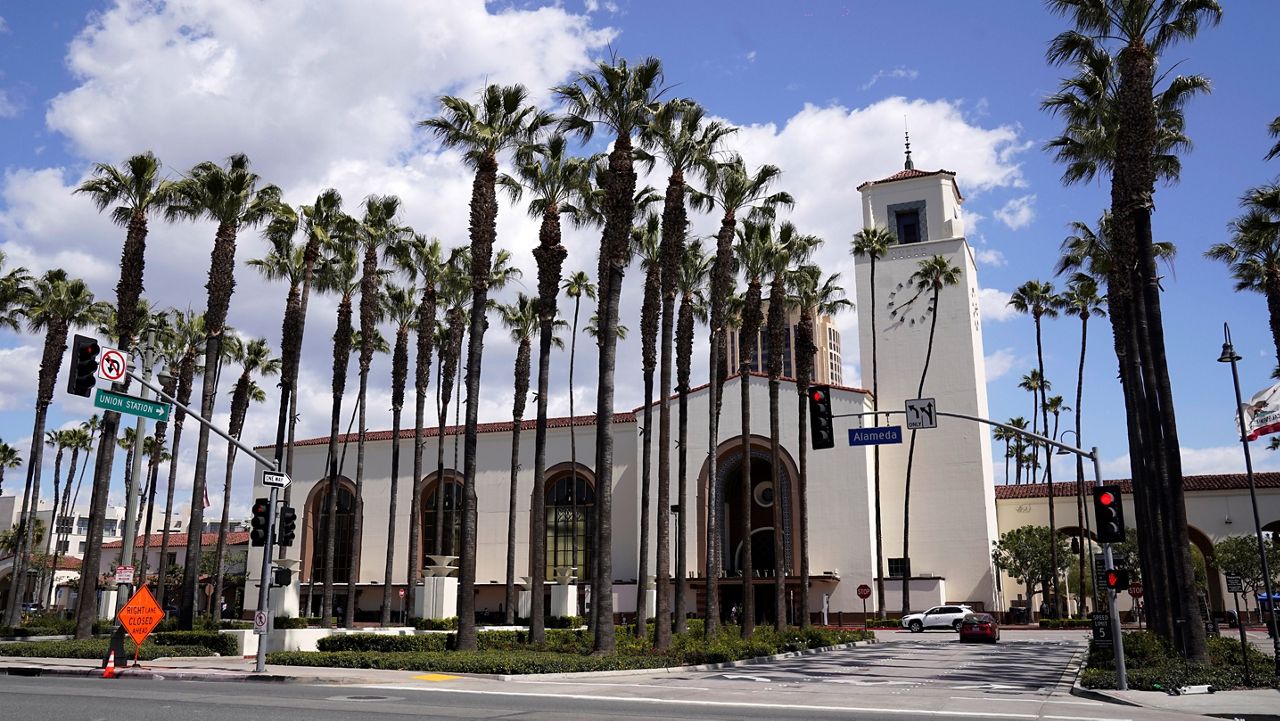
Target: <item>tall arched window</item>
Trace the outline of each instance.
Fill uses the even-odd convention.
[[[428,484],[424,490],[422,500],[423,536],[424,559],[426,555],[459,555],[461,547],[462,508],[463,492],[460,478],[447,477],[444,485],[443,512],[437,513],[437,498],[438,482],[434,481]],[[438,525],[442,526],[445,531],[442,537],[442,550],[437,550],[436,539]]]
[[[592,524],[590,510],[595,504],[594,488],[590,481],[581,474],[577,476],[575,485],[573,474],[566,473],[548,484],[546,491],[546,535],[547,559],[546,578],[551,579],[555,566],[569,566],[577,568],[576,575],[580,578],[585,578],[593,550],[590,544]]]
[[[350,574],[353,550],[352,533],[355,505],[355,495],[347,482],[340,482],[337,499],[337,507],[334,564],[334,583],[346,583]],[[324,558],[328,535],[329,493],[329,483],[321,483],[321,490],[314,495],[312,517],[317,519],[312,535],[311,568],[311,578],[318,582],[324,579]]]

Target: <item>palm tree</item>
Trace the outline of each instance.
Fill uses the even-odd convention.
[[[273,356],[266,338],[258,338],[244,342],[237,339],[229,345],[234,349],[229,360],[241,365],[241,373],[232,389],[228,433],[238,441],[241,437],[250,402],[265,402],[266,394],[255,382],[255,376],[268,377],[281,373],[282,365],[281,359]],[[216,616],[223,596],[224,571],[223,564],[229,527],[233,471],[237,455],[237,447],[229,444],[227,454],[222,509],[214,558],[215,579],[213,601],[209,611]]]
[[[71,453],[66,480],[63,486],[61,502],[55,494],[54,501],[54,519],[55,530],[60,527],[59,518],[66,518],[70,515],[71,489],[72,481],[75,477],[81,453],[87,453],[92,447],[92,439],[89,432],[83,427],[75,427],[64,431],[65,442]],[[66,541],[67,533],[58,531],[53,553],[52,569],[58,569],[60,558],[66,553],[60,545]],[[3,470],[3,449],[0,447],[0,474]],[[50,574],[50,593],[52,593],[52,585],[55,574]]]
[[[1188,539],[1180,452],[1167,359],[1151,225],[1153,185],[1163,170],[1156,157],[1164,149],[1161,129],[1170,115],[1180,119],[1184,93],[1178,103],[1166,103],[1162,96],[1152,101],[1158,81],[1155,70],[1162,54],[1178,42],[1194,39],[1202,23],[1217,24],[1222,8],[1213,0],[1167,0],[1140,2],[1129,0],[1050,0],[1049,7],[1069,19],[1074,28],[1060,34],[1050,45],[1048,56],[1052,64],[1082,64],[1091,56],[1115,48],[1119,75],[1113,103],[1099,103],[1086,129],[1103,129],[1112,142],[1094,144],[1086,150],[1109,162],[1116,271],[1108,280],[1108,296],[1132,448],[1130,455],[1139,525],[1144,528],[1144,550],[1169,549],[1164,553],[1144,552],[1144,578],[1152,588],[1152,628],[1168,642],[1179,636],[1177,645],[1190,660],[1203,661],[1207,654],[1204,630],[1201,624],[1175,624],[1173,619],[1183,617],[1198,605]],[[1170,88],[1185,80],[1179,76],[1170,82]],[[1155,493],[1135,490],[1149,484]]]
[[[334,583],[338,496],[340,491],[339,479],[343,470],[339,463],[337,446],[354,331],[353,322],[353,300],[362,283],[353,226],[348,226],[349,233],[341,233],[325,246],[327,254],[322,267],[326,286],[333,288],[338,296],[336,323],[333,339],[330,430],[326,459],[328,483],[325,515],[321,625],[325,628],[331,627],[333,622]],[[348,586],[347,607],[354,603],[354,590]]]
[[[147,556],[151,547],[151,535],[155,510],[155,498],[158,482],[158,469],[160,464],[172,460],[170,455],[165,448],[165,438],[158,422],[156,433],[148,437],[144,443],[144,452],[148,462],[147,471],[148,475],[146,480],[147,496],[144,500],[145,514],[140,510],[141,519],[137,526],[143,528],[143,546],[138,561],[138,578],[147,579]],[[80,429],[76,429],[76,433],[83,433],[87,442],[87,433]],[[64,507],[66,503],[70,498],[64,498]]]
[[[1273,159],[1280,155],[1280,116],[1278,116],[1270,122],[1268,126],[1268,132],[1271,137],[1279,140],[1269,151],[1265,158],[1267,160]]]
[[[640,323],[644,401],[642,419],[641,481],[639,555],[637,582],[637,636],[647,638],[647,598],[649,574],[649,517],[651,497],[652,453],[652,416],[654,376],[657,364],[657,349],[661,303],[660,219],[656,214],[651,212],[631,232],[633,251],[640,257],[641,267],[645,274]],[[667,516],[663,510],[669,503],[659,505],[659,520]],[[664,626],[660,615],[657,622],[659,630]],[[669,614],[666,624],[668,630],[664,635],[669,638]],[[658,603],[666,604],[659,592]]]
[[[32,279],[25,267],[4,268],[6,260],[4,253],[0,250],[0,300],[0,329],[8,329],[16,332],[20,330],[22,315],[22,308]]]
[[[706,178],[706,190],[690,192],[690,202],[696,208],[706,210],[719,209],[722,213],[710,283],[710,361],[711,377],[708,432],[708,479],[716,479],[718,459],[716,454],[723,379],[720,372],[726,322],[726,300],[730,295],[732,285],[733,243],[738,216],[756,208],[771,209],[794,204],[791,196],[784,192],[771,192],[773,184],[781,176],[781,169],[771,165],[760,166],[754,173],[748,171],[742,157],[735,154],[724,161],[708,161],[703,168]],[[707,590],[705,631],[707,638],[713,638],[718,630],[720,619],[718,580],[721,564],[722,533],[715,513],[708,514],[706,566]],[[708,491],[708,508],[718,508],[721,503],[716,485],[713,481]]]
[[[466,365],[467,408],[464,441],[463,550],[459,565],[458,610],[459,616],[458,649],[474,650],[476,646],[475,597],[476,538],[477,526],[475,480],[478,419],[484,332],[498,208],[495,194],[499,154],[533,140],[538,132],[553,122],[553,116],[526,104],[528,92],[522,85],[486,85],[478,105],[457,97],[445,96],[440,99],[443,115],[419,123],[434,133],[446,147],[463,148],[465,161],[475,172],[471,201],[470,248],[472,295],[469,324],[469,344]]]
[[[528,207],[529,216],[540,218],[539,243],[533,252],[538,268],[538,295],[535,307],[538,315],[539,357],[535,442],[534,480],[531,492],[530,549],[530,640],[540,644],[545,638],[543,587],[546,567],[545,508],[547,421],[551,348],[558,311],[558,300],[563,264],[567,251],[561,242],[561,214],[567,214],[576,226],[583,222],[579,201],[590,192],[590,173],[594,158],[567,157],[565,138],[557,133],[544,143],[523,148],[517,163],[518,185],[504,184],[517,198],[524,187],[533,195]],[[576,507],[577,493],[576,468],[571,469],[571,503]],[[570,367],[570,412],[572,416],[572,357]],[[576,463],[575,447],[571,441],[571,459]],[[575,436],[574,424],[570,423],[571,439]]]
[[[55,449],[55,457],[53,479],[53,508],[50,521],[56,526],[57,520],[57,501],[59,497],[61,476],[62,461],[69,444],[68,432],[60,429],[45,432],[45,445]],[[36,582],[37,595],[44,587],[44,576],[46,572],[50,572],[50,578],[53,575],[50,568],[42,567]],[[45,547],[43,554],[47,560],[51,552],[55,535],[51,533],[44,538]]]
[[[22,465],[22,459],[18,449],[0,440],[0,489],[2,489],[5,472],[8,469],[17,468]]]
[[[87,194],[100,212],[110,209],[112,222],[127,229],[121,257],[119,282],[116,287],[116,317],[114,337],[121,339],[121,350],[127,351],[140,322],[137,310],[142,292],[149,215],[166,211],[175,200],[175,187],[172,181],[161,178],[161,163],[151,151],[129,157],[118,167],[107,164],[95,164],[90,178],[77,187],[75,192]],[[105,515],[115,445],[110,443],[99,444],[95,468],[84,568],[97,568],[100,560],[100,542]],[[97,609],[96,578],[93,573],[83,573],[80,580],[76,615],[77,621],[75,638],[84,639],[91,635]],[[121,415],[109,410],[103,417],[103,437],[116,437]]]
[[[436,554],[455,554],[452,517],[448,520],[446,533],[446,491],[444,438],[448,420],[449,400],[453,392],[466,326],[466,306],[469,287],[467,269],[469,251],[465,248],[457,248],[451,252],[442,277],[440,295],[445,307],[445,324],[439,344],[438,418],[436,512],[434,547]]]
[[[166,356],[170,359],[171,367],[176,366],[176,399],[180,405],[188,405],[193,390],[195,373],[199,372],[198,354],[205,341],[204,315],[188,310],[183,313],[176,313],[174,317],[174,328],[173,345],[166,349]],[[170,452],[171,459],[169,468],[164,520],[162,531],[160,556],[162,567],[168,554],[178,470],[178,461],[183,427],[186,414],[179,407],[173,410],[173,439]],[[157,595],[160,602],[165,605],[168,574],[161,568],[157,582]]]
[[[688,99],[676,99],[661,104],[639,135],[642,148],[636,155],[642,159],[661,158],[670,169],[662,214],[661,271],[661,328],[659,381],[658,508],[663,509],[669,505],[670,495],[671,409],[670,402],[678,277],[683,260],[688,222],[686,208],[686,174],[712,163],[723,140],[737,129],[717,121],[707,121],[702,107]],[[662,650],[670,644],[668,590],[670,543],[669,516],[660,510],[657,516],[657,629],[654,644]],[[684,595],[685,578],[677,574],[675,602],[676,632],[684,632],[686,611]],[[681,513],[678,518],[677,538],[683,538],[685,516]],[[677,559],[677,565],[683,567],[683,559]]]
[[[205,315],[205,351],[200,411],[203,417],[211,418],[214,412],[221,349],[234,282],[236,240],[240,229],[256,226],[269,218],[280,202],[281,190],[272,184],[259,187],[259,176],[251,170],[248,156],[237,154],[228,158],[225,168],[207,160],[193,167],[188,177],[176,185],[177,202],[165,212],[172,219],[209,219],[217,224],[207,286],[208,303]],[[200,565],[201,543],[187,543],[182,592],[179,602],[179,627],[186,629],[193,628]],[[210,434],[209,427],[201,423],[193,479],[189,530],[203,527],[204,500],[206,493],[207,458]]]
[[[1018,385],[1019,388],[1032,394],[1033,401],[1032,408],[1032,433],[1039,433],[1040,429],[1039,422],[1040,417],[1039,410],[1041,403],[1040,396],[1045,392],[1052,388],[1052,384],[1044,378],[1042,373],[1034,367],[1028,373],[1023,375]],[[1030,441],[1032,464],[1038,468],[1038,456],[1039,442]],[[1036,482],[1034,471],[1027,482],[1032,483]]]
[[[1060,308],[1064,314],[1078,317],[1081,322],[1081,342],[1074,410],[1075,416],[1075,437],[1078,445],[1083,447],[1082,430],[1082,393],[1088,334],[1088,323],[1091,316],[1106,317],[1105,300],[1099,295],[1097,282],[1091,277],[1082,273],[1077,273],[1069,280],[1062,296]],[[1084,457],[1077,455],[1076,461],[1078,529],[1080,529],[1079,542],[1081,549],[1087,548],[1085,531],[1088,521],[1085,505]],[[1081,580],[1085,578],[1084,555],[1082,551],[1079,571]]]
[[[922,397],[932,355],[941,290],[945,287],[957,285],[960,279],[960,269],[954,266],[943,256],[937,255],[921,260],[908,282],[915,287],[917,293],[894,312],[900,312],[928,293],[926,312],[930,315],[930,327],[925,358],[916,397]],[[903,555],[905,567],[902,578],[903,616],[910,611],[910,555],[909,551],[910,529],[910,494],[917,430],[912,430],[909,445],[904,487],[903,536]]]
[[[572,273],[563,281],[562,287],[567,297],[572,298],[574,303],[573,319],[571,325],[568,379],[570,426],[571,486],[575,491],[571,496],[571,511],[577,519],[577,476],[578,468],[576,450],[576,430],[575,393],[574,383],[576,360],[576,342],[578,338],[581,303],[584,296],[593,301],[597,301],[597,288],[585,271],[578,270]],[[594,595],[596,575],[594,571],[599,559],[599,546],[593,545],[591,552],[592,569],[589,575]],[[576,532],[572,541],[574,558],[578,555]],[[593,612],[588,622],[594,627],[596,616]],[[542,553],[545,560],[545,547]],[[546,520],[539,520],[540,525]],[[532,572],[539,573],[535,568]],[[539,603],[536,599],[532,603]]]
[[[869,259],[869,278],[872,368],[872,412],[877,413],[879,403],[878,380],[877,281],[876,274],[878,261],[887,254],[890,246],[898,244],[896,235],[887,229],[873,226],[859,231],[853,238],[851,252],[856,257]],[[879,617],[883,620],[887,615],[884,580],[883,531],[881,507],[881,481],[880,446],[876,445],[873,451],[874,495],[876,539],[876,580]],[[879,425],[878,415],[873,415],[873,424]]]
[[[1015,485],[1020,485],[1022,477],[1022,470],[1024,463],[1024,450],[1025,446],[1022,434],[1013,434],[1013,448],[1012,455],[1015,461]],[[1007,425],[1022,430],[1026,430],[1029,424],[1024,417],[1018,416],[1008,420]]]
[[[805,262],[822,242],[817,236],[799,234],[789,221],[780,226],[776,242],[772,243],[768,254],[770,287],[767,322],[767,370],[769,382],[771,463],[774,470],[782,467],[780,436],[780,405],[779,394],[788,329],[788,315],[795,298],[789,294],[789,288],[795,284],[797,268]],[[773,512],[775,568],[775,627],[782,631],[787,624],[786,613],[785,583],[787,572],[783,534],[784,524],[780,489],[775,489]],[[800,619],[796,622],[802,627],[809,627],[807,500],[802,489],[798,489],[801,508],[801,541],[797,549],[800,584]]]
[[[1227,264],[1234,279],[1236,291],[1252,291],[1263,295],[1267,304],[1269,326],[1272,334],[1278,363],[1280,365],[1280,181],[1249,190],[1240,201],[1246,212],[1229,223],[1229,229],[1232,235],[1230,241],[1213,244],[1204,255]]]
[[[601,324],[596,423],[597,524],[598,578],[593,580],[594,649],[606,654],[614,649],[612,590],[612,558],[606,549],[612,548],[613,420],[614,374],[621,286],[629,256],[628,247],[630,231],[634,220],[636,179],[633,155],[633,136],[648,122],[663,91],[661,61],[650,57],[633,66],[617,57],[612,62],[600,61],[592,73],[579,73],[573,83],[555,88],[556,95],[567,105],[567,114],[560,125],[589,142],[598,123],[615,136],[601,184],[606,197],[598,276]]]
[[[407,582],[407,608],[416,608],[416,587],[421,575],[421,520],[420,485],[423,479],[423,467],[425,406],[437,325],[436,314],[439,289],[445,261],[441,243],[438,239],[415,234],[390,247],[391,260],[396,269],[405,274],[411,282],[422,281],[422,295],[416,305],[417,314],[412,326],[416,342],[415,374],[415,417],[413,475],[409,528],[409,544]]]
[[[29,289],[22,312],[30,333],[44,332],[43,352],[37,379],[37,389],[30,455],[27,465],[27,477],[21,512],[23,518],[34,518],[38,507],[43,447],[48,408],[53,399],[54,388],[67,346],[67,336],[72,329],[94,325],[105,313],[106,304],[95,301],[93,294],[83,280],[70,278],[62,268],[46,271]],[[34,548],[33,525],[28,521],[24,537],[18,539],[19,547],[14,557],[13,584],[6,625],[16,625],[20,617],[20,603],[17,599],[25,596],[29,565]]]
[[[688,398],[690,387],[695,317],[705,323],[707,319],[706,288],[711,269],[711,258],[703,249],[701,241],[696,239],[687,245],[680,261],[676,278],[680,299],[675,339],[676,361],[676,390],[678,395],[677,468],[678,489],[677,493],[678,525],[676,548],[676,633],[687,631],[686,612],[684,597],[687,580],[687,535],[685,531],[688,513],[692,513],[687,504],[688,478]]]
[[[389,538],[394,538],[400,471],[400,439],[401,417],[408,374],[408,352],[409,336],[418,318],[417,288],[413,286],[400,286],[388,284],[385,290],[385,313],[395,331],[392,357],[391,382],[392,435],[390,497],[388,514]],[[385,627],[391,625],[392,583],[394,560],[394,543],[387,543],[380,624]]]
[[[352,522],[353,555],[359,559],[363,540],[363,478],[367,435],[366,406],[369,373],[373,357],[377,326],[386,317],[386,296],[382,281],[386,273],[380,264],[378,253],[402,238],[406,232],[397,220],[401,200],[395,196],[369,196],[364,202],[364,212],[357,231],[363,251],[360,285],[359,324],[360,341],[358,358],[359,386],[357,401],[359,412],[355,490],[355,509]],[[345,626],[351,629],[354,625],[355,605],[354,596],[346,606]],[[352,564],[349,585],[353,592],[358,580],[358,564]],[[389,537],[394,538],[394,516],[389,519],[390,526]],[[395,437],[392,450],[398,455],[399,438]],[[383,614],[389,619],[390,603],[383,606]],[[384,594],[390,594],[390,584],[384,584]]]

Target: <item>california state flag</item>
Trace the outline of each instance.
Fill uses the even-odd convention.
[[[1248,441],[1252,441],[1262,436],[1280,431],[1280,383],[1276,383],[1270,387],[1258,392],[1246,403],[1241,408]]]

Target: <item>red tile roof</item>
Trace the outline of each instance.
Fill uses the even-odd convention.
[[[596,415],[571,416],[547,418],[547,427],[551,429],[595,425]],[[478,424],[477,433],[494,433],[511,431],[512,421],[495,422]],[[392,439],[392,431],[388,430],[366,432],[366,442],[387,441]],[[635,423],[636,419],[632,412],[614,412],[614,424]],[[329,442],[328,436],[295,441],[295,446],[306,446],[323,445]],[[461,434],[465,428],[460,425],[445,426],[443,435],[448,436]],[[441,435],[438,426],[423,427],[423,438],[431,438]],[[522,420],[521,430],[536,430],[536,419]],[[415,434],[414,428],[405,428],[400,431],[400,439],[413,439]],[[358,439],[358,434],[343,434],[338,437],[338,443],[354,441]],[[255,447],[259,449],[272,449],[274,445],[264,445]]]
[[[1187,491],[1205,491],[1242,490],[1248,487],[1246,474],[1241,473],[1229,474],[1201,475],[1183,476],[1183,488]],[[1038,484],[1010,485],[996,486],[995,495],[997,499],[1019,499],[1042,498],[1047,497],[1047,484]],[[1256,488],[1280,488],[1280,472],[1262,472],[1254,475]],[[1073,497],[1076,493],[1076,483],[1072,481],[1053,483],[1053,492],[1055,497]],[[1130,479],[1104,482],[1110,484],[1119,484],[1123,493],[1132,493],[1133,487]],[[1089,493],[1095,484],[1090,481],[1085,484],[1085,492]]]
[[[848,392],[859,393],[868,396],[872,395],[871,390],[836,384],[829,384],[832,389]],[[695,394],[710,387],[710,383],[703,383],[690,388],[689,393]],[[784,384],[796,385],[796,379],[784,376],[780,380]],[[751,371],[748,376],[768,379],[768,374]],[[725,383],[736,378],[741,374],[736,373],[726,376]],[[632,413],[638,413],[643,411],[644,405],[635,408]],[[678,399],[679,393],[671,395],[672,400]],[[658,405],[660,401],[655,400],[654,405]],[[817,385],[811,381],[811,385]]]
[[[955,172],[946,170],[924,171],[916,169],[905,169],[885,178],[878,180],[865,181],[856,188],[859,192],[870,186],[910,179],[940,175],[945,175],[950,176],[957,196],[960,200],[964,200],[955,181]]]
[[[227,534],[227,544],[231,546],[248,544],[250,536],[248,531],[232,531]],[[169,548],[185,548],[188,540],[188,533],[169,533]],[[216,546],[219,533],[206,533],[201,535],[201,546]],[[162,546],[163,533],[153,533],[150,538],[149,547],[157,549]],[[114,541],[102,545],[103,549],[122,548],[123,541]],[[145,536],[139,535],[136,540],[135,548],[143,548]]]

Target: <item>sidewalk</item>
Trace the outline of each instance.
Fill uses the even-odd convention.
[[[230,657],[196,657],[192,658],[164,658],[142,662],[137,666],[123,664],[117,667],[116,676],[124,678],[160,679],[206,681],[247,681],[287,683],[359,684],[409,681],[422,672],[367,669],[352,669],[315,667],[267,666],[264,674],[253,673],[255,660]],[[99,659],[32,658],[0,657],[0,674],[20,676],[68,676],[101,677],[103,673]]]
[[[1233,718],[1248,721],[1280,721],[1280,690],[1264,689],[1225,691],[1215,693],[1177,696],[1157,691],[1140,691],[1090,690],[1080,693],[1073,689],[1073,695],[1116,703],[1166,711],[1211,716],[1219,718]]]

